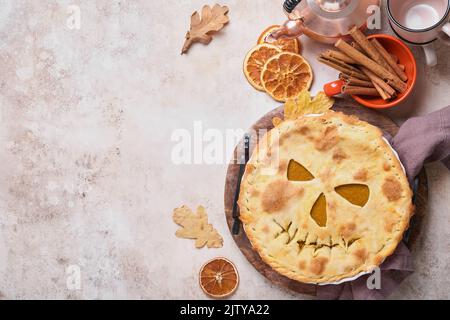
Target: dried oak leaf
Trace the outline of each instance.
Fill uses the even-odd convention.
[[[207,5],[203,6],[201,16],[197,11],[192,14],[191,18],[191,22],[190,31],[188,31],[186,35],[186,39],[182,49],[182,54],[186,54],[189,49],[193,43],[198,42],[205,44],[209,44],[212,40],[212,34],[220,30],[229,22],[229,18],[227,15],[229,11],[228,7],[217,4],[211,7]]]
[[[206,211],[204,207],[200,206],[197,209],[197,213],[192,212],[192,210],[186,206],[182,206],[182,207],[175,209],[173,213],[173,221],[182,227],[176,231],[176,236],[180,238],[192,239],[196,239],[195,244],[196,248],[203,248],[206,244],[208,248],[221,248],[223,245],[223,239],[218,232],[214,229],[212,225],[208,223],[208,219]]]

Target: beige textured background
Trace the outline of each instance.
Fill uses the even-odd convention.
[[[223,210],[223,188],[226,165],[202,165],[176,166],[171,163],[171,133],[178,128],[192,129],[194,121],[201,120],[204,128],[230,129],[245,128],[278,104],[265,95],[257,92],[248,85],[241,71],[242,59],[262,29],[284,19],[280,0],[262,1],[239,0],[221,1],[230,7],[231,24],[219,34],[209,46],[195,45],[186,57],[179,54],[192,12],[200,8],[205,1],[153,1],[74,0],[44,1],[0,0],[0,298],[71,298],[84,299],[127,298],[205,298],[197,283],[197,271],[207,259],[221,255],[231,258],[238,266],[242,282],[234,298],[251,299],[303,298],[272,285],[250,266],[235,245],[226,227]],[[450,174],[440,163],[428,166],[430,181],[430,208],[419,250],[413,254],[417,270],[394,294],[394,298],[450,298],[450,224],[449,199]],[[419,68],[419,82],[413,96],[403,105],[387,113],[400,123],[407,116],[424,114],[450,104],[450,74],[448,47],[438,45],[439,65],[431,69],[424,66],[422,52],[414,48]],[[172,209],[183,204],[193,207],[202,204],[208,208],[211,221],[224,237],[224,248],[217,250],[195,250],[191,241],[174,238],[176,227],[171,220]],[[305,57],[312,62],[315,74],[314,93],[336,76],[334,72],[314,62],[315,54],[324,47],[303,39]],[[82,278],[81,290],[71,291],[66,288],[66,268],[70,265],[80,265]],[[71,3],[81,7],[81,30],[71,30],[66,26],[67,8]]]

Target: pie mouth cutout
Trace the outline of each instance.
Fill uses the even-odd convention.
[[[330,237],[328,243],[319,243],[317,237],[314,237],[311,233],[306,233],[305,237],[296,241],[298,248],[298,254],[307,247],[313,248],[315,254],[319,250],[324,248],[328,248],[331,250],[337,247],[340,247],[346,251],[353,245],[357,242],[363,238],[359,237],[354,237],[347,240],[342,236],[340,237],[340,241],[335,241]],[[282,236],[286,236],[285,245],[289,245],[295,240],[299,231],[298,227],[293,230],[293,221],[289,222],[285,228],[276,219],[272,219],[273,222],[280,230],[275,234],[274,239],[276,239]]]
[[[347,184],[335,187],[335,192],[350,203],[363,208],[369,200],[370,194],[370,190],[367,185],[354,183],[350,184]],[[291,159],[288,166],[287,173],[287,177],[289,181],[301,181],[305,182],[314,180],[315,176],[304,166],[295,160]],[[310,215],[319,227],[326,227],[327,223],[327,202],[325,194],[321,193],[311,208]]]

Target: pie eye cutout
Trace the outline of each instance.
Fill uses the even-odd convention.
[[[349,184],[347,185],[343,185],[335,188],[335,191],[341,196],[351,203],[355,205],[360,207],[364,207],[367,203],[369,199],[370,193],[369,187],[367,185],[359,184]]]
[[[327,208],[326,198],[324,194],[322,193],[318,198],[314,204],[311,210],[311,215],[312,219],[316,222],[318,226],[322,227],[326,227],[327,219],[327,215],[326,206]]]
[[[287,173],[287,177],[289,181],[310,181],[315,179],[315,177],[302,165],[294,160],[291,160],[289,163]]]

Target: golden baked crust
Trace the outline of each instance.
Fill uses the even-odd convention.
[[[320,116],[308,117],[285,121],[266,134],[255,149],[243,176],[239,202],[241,219],[246,233],[254,248],[265,262],[278,272],[292,279],[307,283],[332,283],[370,271],[393,253],[408,226],[410,218],[414,210],[412,203],[412,193],[400,162],[387,142],[383,139],[381,130],[357,118],[330,111]],[[369,188],[370,194],[364,206],[354,205],[335,191],[338,186],[358,184]],[[287,175],[289,163],[293,160],[304,166],[315,178],[303,181],[289,181]],[[326,225],[322,227],[311,216],[312,206],[322,194],[326,199]]]

